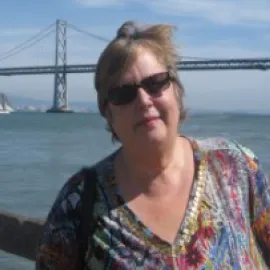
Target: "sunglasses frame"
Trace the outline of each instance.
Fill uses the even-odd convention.
[[[149,95],[154,96],[160,94],[160,93],[168,88],[173,78],[172,77],[170,72],[169,71],[165,71],[163,72],[155,73],[145,78],[139,83],[126,83],[122,85],[115,87],[112,88],[108,91],[108,95],[104,102],[105,104],[110,103],[116,106],[121,106],[129,104],[135,100],[137,96],[138,90],[139,88],[143,88]],[[164,76],[163,80],[161,80],[154,83],[159,84],[160,84],[158,88],[156,89],[150,89],[149,84],[151,85],[151,80],[152,80],[157,77],[157,78],[164,74]],[[118,99],[113,96],[113,94],[119,93],[123,94],[123,93],[130,93],[130,96],[125,99]]]

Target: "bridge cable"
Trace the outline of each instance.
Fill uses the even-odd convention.
[[[49,26],[42,30],[37,34],[25,41],[20,44],[9,50],[3,54],[0,55],[0,57],[1,57],[6,54],[10,53],[15,50],[26,44],[32,40],[36,38],[41,34],[44,32],[48,31],[53,25],[54,27],[54,24],[50,24]]]
[[[25,44],[25,46],[21,46],[21,48],[18,47],[19,50],[16,51],[12,53],[10,53],[7,55],[4,54],[1,58],[0,56],[0,61],[7,59],[27,49],[31,47],[40,41],[48,36],[53,32],[55,32],[55,29],[51,29],[51,30],[39,38],[37,39],[33,42],[29,44]]]
[[[30,38],[18,45],[9,50],[4,53],[0,55],[0,60],[1,60],[5,59],[9,57],[9,55],[11,56],[15,54],[11,54],[15,51],[26,45],[33,40],[37,39],[41,34],[46,32],[55,25],[53,24],[55,23],[49,25],[49,26],[42,30],[37,34]],[[52,31],[52,30],[56,30],[55,29],[51,29],[49,33],[53,32]],[[47,36],[46,34],[45,36]],[[44,38],[44,35],[43,36]]]
[[[111,41],[107,38],[105,38],[101,36],[88,32],[85,30],[79,28],[74,25],[73,25],[69,23],[67,25],[74,30],[80,32],[89,36],[92,38],[98,39],[98,40],[107,42],[108,43]],[[202,60],[215,60],[214,58],[204,57],[199,57],[185,56],[180,57],[183,58],[187,59]],[[179,61],[181,60],[180,58]]]
[[[203,57],[189,56],[183,56],[179,58],[179,62],[180,61],[184,58],[184,59],[197,60],[217,60],[215,58]]]
[[[109,39],[95,34],[89,32],[85,30],[79,28],[69,23],[66,25],[72,29],[76,31],[84,34],[91,37],[92,38],[105,42],[109,43],[110,41]]]

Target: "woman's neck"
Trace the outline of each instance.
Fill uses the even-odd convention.
[[[162,155],[157,156],[157,153],[149,153],[146,151],[142,151],[142,155],[135,154],[123,148],[115,160],[115,168],[116,178],[122,194],[125,194],[126,199],[132,198],[138,196],[138,194],[143,194],[148,197],[154,198],[167,197],[182,190],[185,181],[179,181],[179,179],[186,179],[185,175],[190,174],[188,163],[191,162],[190,158],[185,158],[188,150],[186,142],[181,138],[177,137],[175,141],[171,146],[171,148],[167,148]]]
[[[169,168],[173,166],[177,159],[177,153],[179,152],[180,142],[179,137],[175,137],[175,139],[167,142],[163,145],[157,148],[152,148],[142,149],[137,147],[136,149],[122,148],[122,162],[126,165],[126,169],[129,175],[136,176],[140,179],[145,178],[151,179],[155,178],[160,175],[167,171]]]

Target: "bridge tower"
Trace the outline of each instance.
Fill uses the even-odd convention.
[[[48,112],[59,113],[72,112],[68,107],[67,83],[66,73],[65,68],[67,64],[67,25],[66,21],[58,20],[56,22],[56,36],[55,59],[55,67],[54,82],[54,86],[53,103],[51,108],[46,111]],[[62,70],[59,69],[59,66],[63,66]]]

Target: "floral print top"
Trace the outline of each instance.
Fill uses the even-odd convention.
[[[191,224],[192,230],[191,236],[183,247],[181,239],[181,228],[174,244],[169,244],[150,231],[128,207],[118,192],[113,176],[113,161],[115,153],[110,155],[95,165],[97,173],[97,196],[94,208],[93,219],[95,223],[93,234],[89,236],[88,247],[85,256],[85,270],[118,269],[146,269],[150,270],[191,269],[270,269],[270,186],[257,158],[251,150],[230,140],[222,138],[210,138],[199,140],[188,138],[193,146],[195,165],[196,169],[202,158],[207,158],[206,183],[200,203],[197,219]],[[61,270],[76,270],[76,261],[80,257],[78,245],[77,232],[80,223],[81,211],[80,200],[85,181],[94,179],[85,179],[79,171],[69,179],[61,190],[48,215],[38,247],[36,263],[36,269]],[[191,201],[197,189],[197,180],[195,176],[188,206],[181,227],[187,221],[186,217],[189,213]]]

